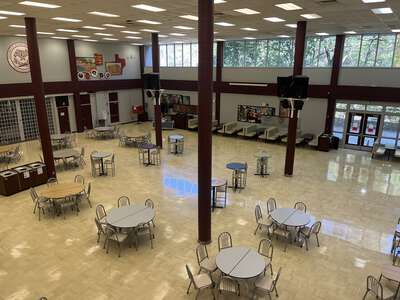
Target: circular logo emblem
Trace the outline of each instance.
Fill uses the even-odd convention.
[[[25,73],[26,73],[30,71],[29,62],[28,47],[25,43],[14,43],[9,46],[7,53],[7,56],[8,62],[13,69],[18,72]]]

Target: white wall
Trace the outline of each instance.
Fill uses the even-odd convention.
[[[45,39],[38,39],[42,76],[44,82],[61,81],[71,81],[68,51],[67,44],[65,40]]]
[[[126,61],[126,65],[123,71],[122,75],[113,76],[109,79],[138,79],[141,77],[140,70],[139,46],[128,45],[119,43],[95,43],[91,42],[75,41],[75,47],[76,57],[93,57],[95,53],[103,54],[103,60],[104,64],[101,66],[97,66],[97,70],[100,72],[105,72],[105,62],[115,62],[115,55],[118,54],[120,58],[124,58]]]
[[[390,87],[400,87],[400,68],[364,68],[366,69],[358,68],[341,68],[339,79],[339,85],[350,85],[367,86]]]
[[[277,76],[290,76],[293,72],[292,68],[273,68],[269,69],[263,68],[223,68],[222,77],[222,81],[229,82],[245,82],[268,83],[277,83]]]

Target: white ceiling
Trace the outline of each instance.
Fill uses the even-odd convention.
[[[292,36],[296,30],[284,26],[288,23],[295,23],[300,20],[306,20],[299,15],[307,13],[317,13],[324,18],[316,20],[308,20],[308,34],[311,35],[317,32],[326,32],[330,34],[336,34],[351,30],[359,32],[388,32],[392,29],[400,29],[400,0],[387,0],[383,3],[365,4],[360,0],[226,0],[226,3],[215,5],[215,22],[225,21],[237,25],[233,27],[223,27],[215,25],[215,38],[230,39],[239,39],[249,36],[259,38],[271,37],[283,34]],[[175,29],[172,26],[183,25],[197,28],[197,22],[180,18],[178,16],[188,14],[197,15],[197,0],[116,0],[112,1],[74,0],[38,0],[36,1],[61,5],[61,8],[49,9],[31,7],[18,4],[21,0],[14,1],[6,0],[0,0],[0,10],[16,11],[26,13],[26,16],[37,18],[38,31],[53,32],[62,37],[69,37],[73,34],[87,35],[94,39],[101,40],[101,36],[94,35],[95,32],[111,33],[121,41],[126,41],[140,43],[149,43],[151,33],[143,32],[137,35],[143,38],[139,40],[131,40],[124,38],[128,35],[121,32],[121,30],[139,31],[144,28],[160,30],[160,34],[181,33],[188,34],[184,37],[176,37],[160,38],[161,42],[184,41],[193,41],[197,39],[197,30],[190,31]],[[12,24],[24,24],[24,16],[8,16],[8,18],[0,21],[0,35],[8,35],[23,34],[25,29],[8,27]],[[109,23],[125,25],[126,29],[112,28],[102,31],[82,29],[81,26],[100,26],[105,23]],[[166,9],[166,11],[155,13],[132,8],[136,4],[148,4]],[[273,5],[286,2],[292,2],[304,8],[302,10],[286,11]],[[386,15],[374,15],[370,9],[379,7],[391,7],[394,13]],[[121,15],[118,18],[101,17],[87,14],[91,11],[99,11]],[[244,15],[232,10],[239,8],[248,8],[261,12],[256,15]],[[80,23],[74,23],[55,21],[50,18],[63,17],[74,18],[84,20]],[[162,25],[149,25],[137,23],[138,19],[144,19],[162,22]],[[273,23],[263,20],[264,17],[279,17],[287,21],[280,23]],[[79,30],[79,33],[56,32],[58,28]],[[258,32],[250,32],[239,29],[245,27],[258,28]],[[127,24],[127,20],[131,20],[133,24]]]

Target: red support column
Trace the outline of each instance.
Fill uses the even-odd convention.
[[[80,93],[78,87],[77,69],[76,60],[76,56],[75,49],[74,40],[67,40],[68,53],[69,57],[70,72],[71,80],[73,83],[74,90],[73,93],[74,104],[77,129],[78,132],[82,132],[84,131],[84,127],[80,109]]]
[[[199,111],[198,142],[198,235],[198,241],[201,243],[211,243],[211,201],[210,197],[211,193],[212,159],[212,119],[213,69],[213,0],[198,0],[198,18],[199,16],[198,29],[199,59],[198,74],[198,96],[199,102],[198,107]]]
[[[325,133],[330,134],[332,131],[332,127],[333,125],[336,101],[335,91],[338,85],[338,83],[344,46],[345,36],[343,35],[337,35],[336,40],[332,66],[330,89],[328,97],[328,102],[326,116]]]
[[[47,167],[48,177],[55,177],[56,175],[53,154],[46,110],[44,88],[42,77],[40,61],[35,18],[25,18],[25,22],[27,39],[27,43],[29,55],[30,69],[32,84],[32,90],[35,100],[35,104],[40,137],[44,161]]]
[[[162,135],[161,114],[160,99],[158,98],[155,103],[154,106],[155,123],[156,143],[161,149],[162,147]],[[160,73],[159,51],[159,44],[158,33],[152,33],[152,58],[153,72],[156,73]]]
[[[215,90],[216,94],[215,107],[215,117],[218,122],[219,125],[220,123],[220,107],[221,91],[220,87],[222,80],[223,57],[224,42],[222,41],[218,41],[217,44],[217,51],[216,72],[216,85]]]
[[[284,172],[285,176],[292,176],[293,174],[296,141],[297,125],[298,118],[297,115],[298,111],[296,109],[293,114],[293,118],[289,119],[288,133],[288,137]],[[295,44],[295,49],[294,62],[293,75],[302,75],[304,57],[305,43],[306,33],[306,29],[307,21],[297,21],[297,26]]]

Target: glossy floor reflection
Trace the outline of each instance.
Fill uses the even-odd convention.
[[[68,214],[66,219],[45,217],[40,223],[32,213],[33,205],[27,191],[8,198],[0,197],[0,300],[37,299],[42,295],[52,299],[194,299],[196,292],[186,295],[188,281],[184,267],[187,262],[197,272],[195,252],[197,236],[197,133],[176,130],[185,136],[185,153],[180,156],[172,155],[163,150],[161,167],[139,165],[136,149],[118,147],[118,140],[100,141],[87,140],[82,134],[78,139],[79,147],[84,145],[87,154],[94,150],[116,152],[117,176],[91,178],[89,164],[82,170],[58,172],[59,182],[72,181],[76,174],[81,174],[93,184],[92,204],[103,203],[107,209],[117,206],[117,197],[127,195],[135,202],[143,203],[146,198],[152,198],[156,206],[156,238],[153,251],[147,242],[141,243],[138,252],[125,246],[119,259],[115,247],[107,255],[96,242],[95,210],[84,205],[79,215]],[[228,208],[216,210],[212,217],[212,232],[213,242],[208,248],[211,256],[217,253],[216,238],[221,231],[230,231],[234,245],[244,245],[256,249],[263,234],[252,235],[255,229],[254,210],[255,204],[260,202],[265,210],[267,197],[275,197],[280,207],[292,207],[296,201],[306,202],[310,213],[323,223],[320,248],[311,243],[310,251],[292,246],[284,254],[282,242],[274,240],[273,269],[283,268],[278,288],[281,299],[301,300],[308,299],[360,299],[363,295],[367,274],[379,276],[381,266],[391,262],[388,255],[393,229],[399,215],[400,185],[400,163],[377,160],[371,160],[368,153],[345,150],[333,151],[328,153],[299,148],[296,153],[295,175],[292,179],[283,176],[285,147],[234,138],[213,136],[213,176],[229,179],[232,173],[225,168],[226,163],[234,161],[249,162],[248,187],[240,193],[228,193]],[[256,166],[255,153],[264,149],[272,155],[269,177],[263,178],[252,175]],[[37,141],[23,144],[24,161],[28,162],[39,159],[40,150]],[[129,124],[122,127],[124,131],[135,134],[150,131],[150,124]],[[164,140],[173,132],[164,132]],[[207,299],[211,296],[206,293],[200,298]]]

